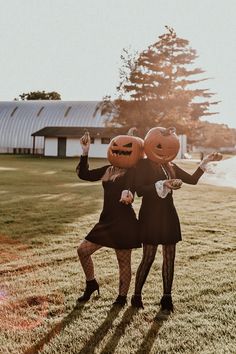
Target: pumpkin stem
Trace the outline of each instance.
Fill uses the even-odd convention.
[[[134,133],[135,132],[137,132],[137,128],[136,127],[132,127],[128,130],[127,135],[130,136],[135,136]]]
[[[168,127],[170,128],[166,128],[165,132],[163,132],[164,137],[165,136],[170,135],[176,133],[176,128],[174,127]]]

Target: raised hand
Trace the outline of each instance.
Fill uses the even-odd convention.
[[[84,155],[88,155],[89,150],[90,146],[90,142],[91,142],[90,136],[88,131],[86,131],[82,137],[81,136],[80,143],[82,148],[83,154]]]
[[[212,168],[212,164],[208,164],[209,162],[220,161],[222,159],[223,155],[217,152],[215,152],[206,156],[201,162],[199,166],[204,172],[210,173],[214,173],[214,170]]]
[[[204,162],[206,159],[206,162],[216,161],[220,161],[221,160],[223,156],[222,154],[217,152],[214,152],[206,156],[203,160]]]

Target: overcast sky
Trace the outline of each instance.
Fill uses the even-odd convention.
[[[197,50],[199,57],[196,64],[206,71],[206,76],[213,78],[206,84],[213,92],[217,92],[216,98],[222,101],[218,108],[220,114],[209,120],[225,123],[232,127],[236,127],[236,103],[235,94],[236,72],[236,0],[87,0],[0,0],[0,43],[1,47],[0,62],[0,100],[10,100],[22,93],[36,90],[57,91],[61,94],[63,100],[100,100],[106,94],[114,95],[116,86],[119,81],[120,56],[122,48],[131,46],[135,50],[145,49],[148,45],[154,43],[165,30],[164,25],[174,27],[178,36],[188,39],[192,47]]]

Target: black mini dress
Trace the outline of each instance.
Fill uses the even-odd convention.
[[[129,189],[134,195],[135,191],[134,184],[134,177],[135,169],[130,167],[122,176],[118,177],[113,181],[103,181],[102,183],[104,191],[104,197],[103,208],[98,223],[94,226],[85,239],[91,242],[104,246],[116,249],[128,249],[141,247],[138,235],[138,222],[134,211],[132,205],[126,205],[120,202],[121,192],[124,190]],[[88,160],[88,156],[81,156],[79,164],[76,169],[77,174],[80,179],[88,181],[96,181],[101,180],[110,164],[100,168],[89,170]]]
[[[173,193],[172,191],[164,198],[159,197],[156,191],[155,183],[160,180],[166,180],[168,177],[180,179],[185,183],[190,184],[196,184],[204,172],[199,168],[191,175],[186,172],[173,163],[171,169],[166,165],[156,164],[148,159],[144,159],[139,161],[136,167],[135,180],[135,186],[137,195],[143,197],[141,207],[139,213],[140,239],[143,244],[157,245],[160,244],[175,244],[182,239],[179,218],[173,202]]]

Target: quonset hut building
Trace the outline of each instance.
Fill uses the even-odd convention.
[[[99,110],[95,113],[98,101],[50,101],[39,100],[35,101],[18,101],[0,102],[0,153],[27,154],[41,154],[47,156],[71,157],[80,155],[81,151],[79,140],[86,130],[90,131],[91,141],[90,157],[106,157],[107,151],[107,146],[112,138],[117,135],[126,133],[126,129],[122,128],[113,128],[109,127],[109,121],[107,116],[101,115]],[[186,152],[186,136],[180,136],[181,150],[179,157]]]

